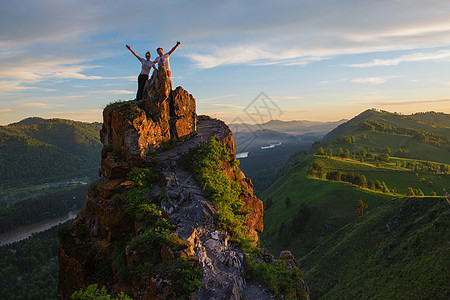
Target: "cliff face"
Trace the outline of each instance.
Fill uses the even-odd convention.
[[[234,164],[236,152],[233,133],[222,121],[196,115],[195,99],[181,87],[171,90],[164,71],[160,70],[146,84],[144,99],[140,102],[130,101],[111,104],[103,110],[104,122],[101,134],[103,146],[100,174],[101,179],[91,185],[87,204],[70,228],[60,233],[59,260],[60,266],[58,299],[69,299],[73,292],[95,283],[106,286],[110,292],[124,292],[136,299],[155,299],[180,298],[187,291],[196,299],[207,299],[218,296],[237,300],[245,287],[243,276],[244,255],[227,232],[216,227],[215,222],[216,209],[211,201],[205,197],[204,189],[184,167],[190,163],[185,161],[190,149],[206,143],[212,136],[229,150],[231,157],[220,162],[225,175],[242,188],[239,197],[245,203],[244,208],[249,210],[244,222],[246,233],[252,237],[257,245],[259,233],[263,231],[263,206],[261,201],[253,195],[252,183]],[[202,277],[194,276],[199,267]]]
[[[101,141],[105,147],[109,147],[119,152],[125,162],[129,165],[137,163],[146,158],[149,153],[158,148],[165,142],[185,140],[197,131],[197,120],[195,99],[186,91],[180,87],[173,91],[169,90],[165,73],[161,69],[160,72],[154,72],[152,77],[147,83],[144,90],[145,94],[142,101],[136,102],[131,101],[115,103],[110,105],[104,109],[103,116],[104,120],[101,132]],[[102,173],[102,178],[109,179],[108,174]]]

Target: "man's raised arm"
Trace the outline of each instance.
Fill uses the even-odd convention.
[[[177,41],[176,45],[168,52],[169,56],[170,56],[181,43],[180,41]]]

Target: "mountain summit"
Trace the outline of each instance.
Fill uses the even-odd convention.
[[[290,253],[283,253],[278,260],[265,253],[266,265],[256,253],[260,252],[256,246],[263,228],[263,206],[261,201],[253,195],[253,185],[238,167],[233,134],[226,124],[219,120],[196,114],[195,99],[180,86],[172,91],[166,83],[165,72],[155,72],[145,87],[143,100],[113,103],[104,109],[104,121],[100,136],[103,146],[100,174],[102,178],[91,185],[86,207],[69,228],[60,232],[59,260],[60,266],[58,299],[68,299],[76,291],[98,284],[114,294],[124,293],[136,299],[178,299],[182,298],[207,299],[214,297],[239,300],[244,292],[249,298],[270,299],[270,293],[259,285],[246,282],[243,274],[249,274],[262,264],[281,270],[293,278],[293,284],[274,293],[306,297],[306,285],[301,278],[301,271]]]

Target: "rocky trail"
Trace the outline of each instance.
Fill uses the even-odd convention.
[[[204,196],[203,189],[197,183],[191,174],[182,168],[183,160],[191,148],[197,147],[199,143],[206,142],[210,137],[215,136],[219,139],[223,139],[230,135],[230,130],[222,121],[205,117],[198,117],[198,131],[196,135],[173,148],[158,154],[151,158],[156,161],[161,168],[166,184],[165,200],[161,203],[161,208],[167,212],[177,225],[177,234],[191,245],[190,251],[202,262],[203,272],[202,285],[195,295],[199,299],[240,299],[243,294],[249,299],[270,299],[270,295],[260,285],[254,284],[247,285],[243,276],[244,268],[244,255],[240,250],[229,243],[228,236],[215,229],[213,217],[215,210],[211,201]]]

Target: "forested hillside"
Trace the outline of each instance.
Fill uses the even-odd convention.
[[[100,123],[86,123],[60,119],[53,119],[29,118],[20,122],[0,127],[0,185],[4,188],[19,186],[25,184],[36,183],[88,176],[95,177],[98,169],[100,153],[102,146],[99,139]]]

